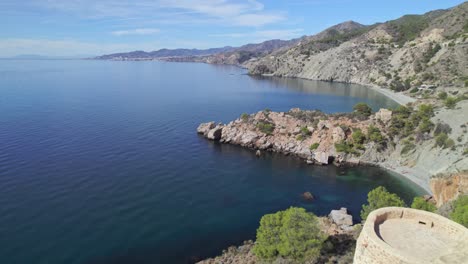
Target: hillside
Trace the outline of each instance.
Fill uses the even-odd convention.
[[[296,77],[309,79],[370,84],[386,87],[396,91],[402,91],[424,83],[446,86],[464,86],[464,82],[468,74],[468,24],[467,20],[468,2],[451,9],[434,11],[421,15],[407,15],[395,20],[360,28],[344,33],[338,32],[330,36],[324,37],[319,34],[304,41],[291,49],[278,51],[255,62],[243,65],[249,69],[251,74],[264,74],[278,76]]]
[[[93,59],[106,60],[146,60],[163,59],[169,61],[182,61],[203,62],[217,64],[241,64],[253,57],[260,57],[273,51],[283,48],[289,48],[299,42],[299,39],[287,40],[282,40],[277,39],[265,41],[257,44],[249,44],[238,47],[227,47],[206,49],[202,50],[198,49],[162,49],[150,52],[141,51],[137,51],[104,55],[96,57]]]
[[[155,51],[149,52],[141,51],[137,51],[122,53],[118,53],[99,56],[93,59],[106,60],[148,60],[168,57],[179,56],[200,56],[213,54],[227,52],[234,49],[233,47],[225,47],[221,48],[203,49],[205,50],[197,49],[162,49]]]
[[[176,56],[163,59],[167,61],[188,62],[199,62],[215,64],[241,65],[248,62],[265,56],[275,51],[284,49],[288,49],[293,47],[306,37],[301,37],[303,38],[288,40],[278,40],[280,39],[266,41],[256,44],[248,44],[231,50],[226,52],[222,52],[204,56]]]

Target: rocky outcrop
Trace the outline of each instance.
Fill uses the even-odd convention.
[[[381,121],[386,124],[387,124],[391,121],[392,115],[392,111],[387,109],[380,109],[375,115],[375,117],[376,119]]]
[[[437,201],[437,206],[441,206],[446,203],[457,199],[461,195],[468,194],[468,171],[463,172],[445,175],[439,175],[435,177],[431,178],[430,185],[433,194],[433,198]]]
[[[209,131],[215,127],[215,122],[209,122],[207,123],[203,123],[198,126],[197,131],[200,134],[207,135]]]
[[[210,139],[241,146],[264,152],[276,152],[288,155],[294,155],[303,159],[309,164],[326,165],[331,164],[338,165],[354,165],[367,164],[378,165],[401,174],[431,193],[430,182],[431,176],[439,174],[452,174],[468,170],[468,157],[464,152],[468,143],[466,115],[468,108],[468,101],[460,101],[455,109],[438,108],[430,119],[433,124],[445,123],[450,131],[448,137],[458,141],[452,148],[436,146],[436,129],[428,133],[418,133],[418,127],[414,128],[411,135],[404,138],[396,137],[392,110],[382,109],[367,118],[356,113],[340,114],[325,114],[319,111],[306,111],[295,108],[287,112],[281,112],[261,111],[257,113],[243,116],[227,124],[204,123],[199,126],[197,132]],[[441,186],[448,185],[440,180],[432,183],[432,191],[439,204],[451,200],[459,189],[454,185],[446,189]],[[371,138],[368,132],[371,126],[377,128],[380,134]],[[361,137],[365,137],[364,142],[354,142],[360,138],[354,136],[356,131],[360,131]],[[372,138],[381,138],[381,142],[372,141]],[[464,181],[460,181],[460,185],[464,187]]]
[[[210,130],[208,132],[206,135],[207,138],[213,140],[219,140],[221,139],[222,131],[223,128],[222,125],[219,125]]]
[[[257,150],[276,152],[300,157],[311,163],[326,165],[333,163],[337,165],[349,163],[355,164],[360,163],[374,163],[373,157],[379,157],[373,154],[375,150],[369,147],[369,152],[365,159],[361,159],[358,153],[354,154],[336,149],[336,145],[346,141],[352,142],[352,134],[354,130],[359,130],[365,133],[370,124],[380,126],[374,119],[358,120],[353,114],[345,115],[326,115],[318,111],[305,111],[298,109],[292,109],[288,112],[276,112],[262,111],[233,121],[228,124],[219,124],[215,126],[213,122],[201,124],[197,131],[209,139],[245,147]]]
[[[343,230],[350,230],[352,229],[353,221],[352,215],[348,214],[347,210],[348,209],[343,207],[339,210],[332,210],[329,215],[330,220]]]

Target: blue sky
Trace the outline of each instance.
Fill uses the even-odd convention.
[[[353,20],[363,24],[370,24],[394,19],[406,14],[420,14],[431,10],[452,7],[465,1],[458,0],[276,0],[108,0],[0,0],[0,57],[14,56],[21,54],[34,54],[64,56],[92,55],[135,50],[156,50],[162,48],[202,48],[219,47],[228,45],[235,46],[277,38],[288,39],[316,33],[332,25],[349,20]]]

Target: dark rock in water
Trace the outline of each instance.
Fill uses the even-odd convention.
[[[300,196],[306,201],[307,201],[311,202],[315,200],[315,198],[311,192],[305,192]]]

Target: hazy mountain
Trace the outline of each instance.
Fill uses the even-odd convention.
[[[199,49],[162,49],[155,51],[149,52],[141,51],[137,51],[122,53],[118,53],[106,55],[95,57],[95,59],[110,60],[138,60],[153,59],[169,57],[188,56],[198,56],[215,54],[216,53],[227,52],[234,49],[233,47],[221,47],[223,48]]]

